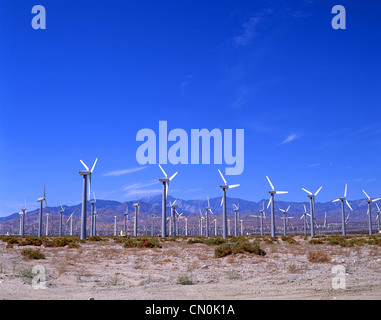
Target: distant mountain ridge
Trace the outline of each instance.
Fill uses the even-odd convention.
[[[123,214],[128,210],[129,215],[135,211],[133,204],[137,201],[120,202],[111,200],[104,200],[98,199],[96,204],[98,215],[98,221],[107,222],[113,222],[116,215],[118,220],[123,218]],[[266,215],[270,215],[270,209],[266,208],[269,199],[265,199],[258,202],[235,198],[231,198],[227,197],[227,209],[229,215],[233,213],[233,204],[239,204],[239,211],[242,218],[257,213],[262,209],[263,203],[265,204]],[[157,195],[150,197],[145,197],[139,200],[140,204],[139,217],[143,220],[148,220],[153,215],[160,217],[161,215],[162,195]],[[177,199],[177,211],[185,216],[198,217],[200,210],[204,215],[207,204],[207,200],[189,200]],[[316,219],[324,218],[325,211],[328,217],[337,219],[341,219],[341,203],[326,202],[322,203],[316,202],[315,209]],[[275,200],[275,213],[277,217],[281,217],[281,213],[279,209],[285,209],[290,205],[289,216],[300,217],[304,211],[304,204],[309,212],[309,202],[288,202]],[[359,221],[366,220],[367,204],[365,200],[348,201],[354,210],[352,213],[347,207],[345,208],[346,214],[350,213],[351,219]],[[62,205],[65,209],[64,216],[67,219],[74,211],[74,217],[78,219],[81,214],[81,203],[72,206]],[[221,197],[210,198],[210,205],[214,214],[218,215],[222,215]],[[59,215],[60,206],[44,208],[44,217],[47,212],[54,217]],[[15,213],[8,216],[0,218],[0,223],[9,222],[19,219],[19,214]],[[33,221],[38,218],[39,209],[27,212],[28,221]],[[169,203],[175,201],[175,198],[169,195],[167,199],[167,216],[170,216]],[[373,215],[372,220],[376,217],[376,207],[372,208]],[[88,203],[88,215],[92,207]]]

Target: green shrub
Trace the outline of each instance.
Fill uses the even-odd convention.
[[[192,285],[193,283],[193,279],[192,281],[191,277],[186,274],[182,275],[180,275],[177,279],[177,284],[186,285]]]
[[[259,244],[256,242],[251,243],[248,241],[241,241],[232,244],[230,243],[223,244],[215,248],[214,255],[215,257],[219,258],[224,257],[231,254],[245,253],[249,253],[257,255],[265,256],[266,252],[262,249],[261,249]]]
[[[34,246],[41,246],[42,244],[42,242],[40,238],[36,237],[26,237],[25,239],[21,241],[18,245],[21,246],[31,245]]]
[[[212,238],[208,239],[204,242],[205,244],[210,246],[213,245],[220,245],[226,243],[226,240],[222,238]]]

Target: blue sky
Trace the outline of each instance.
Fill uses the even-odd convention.
[[[90,167],[97,156],[98,161],[93,174],[93,188],[98,198],[123,201],[160,193],[161,186],[157,180],[163,175],[157,165],[140,166],[136,160],[136,150],[141,143],[136,141],[136,133],[143,128],[153,129],[158,134],[159,120],[168,121],[168,131],[179,127],[190,133],[190,129],[245,129],[245,169],[241,176],[226,176],[230,184],[240,183],[241,187],[229,191],[227,195],[257,201],[268,197],[269,186],[265,177],[269,176],[276,188],[290,191],[279,200],[308,201],[301,187],[314,191],[324,185],[316,201],[329,201],[341,196],[348,182],[348,199],[364,198],[362,188],[372,197],[381,197],[380,150],[381,146],[380,105],[381,4],[377,1],[295,1],[85,1],[59,0],[53,1],[5,0],[0,3],[0,151],[0,217],[20,210],[26,198],[28,209],[35,209],[46,184],[48,206],[81,203],[82,180],[77,171],[83,169],[80,158]],[[180,171],[169,188],[172,196],[187,199],[196,199],[221,196],[221,179],[216,169],[224,169],[224,165],[168,165],[162,165],[169,174]],[[345,5],[347,30],[335,30],[331,28],[332,7],[337,4]],[[46,7],[46,30],[33,30],[31,9],[36,3]]]

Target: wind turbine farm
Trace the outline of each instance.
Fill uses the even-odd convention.
[[[218,308],[229,305],[222,300],[381,299],[381,169],[379,164],[381,143],[380,106],[381,43],[379,39],[381,2],[375,1],[348,1],[339,4],[323,0],[193,1],[110,1],[46,1],[41,4],[3,0],[1,6],[0,103],[1,107],[0,144],[0,299],[82,300],[183,300],[194,305],[195,317],[216,315]],[[161,308],[159,301],[144,312],[146,316],[189,317],[191,309]],[[140,311],[139,303],[130,305]],[[123,312],[131,311],[129,304]]]

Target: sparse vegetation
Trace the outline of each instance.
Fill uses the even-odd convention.
[[[177,284],[186,285],[190,285],[194,284],[194,283],[191,277],[187,274],[182,274],[184,275],[179,275],[176,282]]]
[[[330,259],[326,251],[320,250],[318,250],[314,251],[309,251],[307,257],[310,262],[317,263],[325,263],[330,261]]]
[[[157,238],[127,238],[129,239],[125,239],[123,246],[125,248],[135,248],[133,247],[142,248],[160,248],[162,247],[160,243]]]
[[[215,248],[214,255],[215,257],[219,258],[224,257],[231,254],[245,253],[249,253],[257,255],[265,256],[266,252],[262,249],[261,249],[259,244],[256,242],[252,242],[252,243],[246,240],[242,239],[241,239],[234,243],[226,243],[219,246]]]

